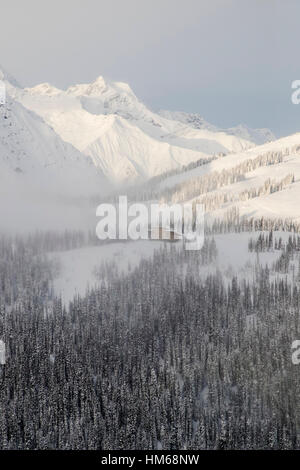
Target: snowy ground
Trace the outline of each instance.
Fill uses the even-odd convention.
[[[291,150],[300,145],[300,132],[291,136],[238,153],[229,155],[215,160],[210,163],[185,172],[174,175],[165,179],[160,183],[158,188],[162,190],[173,187],[178,184],[185,183],[197,177],[202,177],[217,172],[220,174],[223,170],[230,170],[242,163],[255,158],[268,152],[285,152],[288,148],[291,152],[283,156],[283,161],[272,165],[262,166],[245,173],[245,179],[219,188],[206,194],[210,198],[223,194],[236,196],[237,199],[224,204],[218,209],[212,212],[214,216],[222,218],[227,210],[234,206],[238,208],[241,216],[254,217],[258,218],[261,217],[300,220],[300,208],[299,204],[300,196],[300,157],[299,153]],[[259,197],[238,200],[238,196],[243,192],[261,189],[267,180],[278,183],[289,175],[294,175],[295,182],[286,186],[281,190],[266,194],[261,193]],[[200,197],[196,195],[192,200],[196,200]]]
[[[96,286],[98,282],[95,276],[95,268],[100,267],[102,263],[109,262],[115,262],[120,272],[128,272],[129,266],[134,267],[144,258],[151,257],[154,252],[162,242],[144,240],[144,241],[108,244],[104,246],[92,247],[88,247],[62,252],[51,254],[50,256],[58,260],[60,265],[60,271],[58,276],[54,281],[54,289],[56,294],[61,296],[66,306],[76,294],[84,295],[88,287]]]
[[[56,294],[61,296],[66,306],[75,294],[84,295],[87,289],[98,284],[95,274],[95,268],[100,267],[103,262],[114,262],[118,268],[119,272],[128,272],[129,266],[133,268],[138,265],[141,259],[151,257],[156,249],[164,242],[143,240],[135,242],[115,243],[99,247],[88,247],[48,255],[59,260],[60,270],[58,276],[54,281],[54,289]],[[241,278],[252,279],[254,275],[256,263],[264,266],[268,264],[270,268],[275,260],[279,259],[280,251],[260,253],[248,252],[248,244],[249,238],[257,239],[259,232],[252,233],[224,234],[214,236],[217,245],[218,255],[217,260],[211,265],[202,267],[199,276],[204,276],[210,273],[214,273],[218,270],[223,274],[225,279],[231,280],[233,275],[237,275]],[[290,234],[284,232],[275,232],[274,237],[281,237],[285,242]],[[173,245],[181,250],[181,243]]]

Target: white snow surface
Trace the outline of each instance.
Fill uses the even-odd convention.
[[[58,261],[60,266],[60,271],[53,285],[55,293],[60,296],[66,305],[72,300],[75,295],[84,295],[88,288],[99,286],[100,282],[95,275],[95,269],[100,267],[102,263],[109,262],[115,262],[118,268],[118,272],[128,273],[129,267],[133,268],[138,265],[142,258],[150,258],[162,242],[156,241],[139,240],[135,242],[115,243],[94,247],[86,247],[74,250],[49,254],[50,257]]]
[[[217,190],[206,193],[207,197],[223,193],[237,195],[242,192],[254,188],[260,188],[270,177],[271,181],[278,182],[290,174],[294,175],[295,181],[287,186],[282,190],[243,201],[226,203],[212,214],[220,218],[230,207],[234,206],[238,208],[240,215],[257,218],[263,216],[270,218],[291,219],[300,222],[300,132],[289,136],[240,152],[219,158],[209,163],[191,170],[168,177],[162,180],[159,185],[160,190],[174,188],[177,184],[187,183],[195,178],[204,176],[216,172],[220,173],[224,170],[229,170],[248,160],[253,159],[271,152],[284,152],[288,149],[289,153],[283,156],[283,161],[280,163],[266,166],[262,166],[245,174],[245,180],[237,182],[233,184],[224,186]],[[193,200],[198,200],[197,195]],[[293,150],[298,147],[298,150]]]
[[[276,139],[273,133],[268,129],[254,129],[250,128],[244,124],[241,124],[235,127],[223,129],[216,126],[205,121],[203,117],[196,113],[190,113],[178,111],[172,111],[162,110],[158,112],[162,116],[170,120],[178,121],[196,129],[200,129],[207,130],[214,132],[225,132],[226,134],[241,138],[248,141],[253,142],[258,145],[272,141]]]
[[[88,247],[62,252],[48,254],[53,259],[58,260],[60,267],[59,273],[53,284],[55,293],[60,296],[66,305],[77,295],[84,295],[88,289],[99,286],[101,281],[97,280],[95,273],[95,268],[100,268],[101,264],[114,262],[119,273],[128,273],[129,269],[134,269],[142,259],[151,258],[155,250],[164,243],[160,241],[141,240],[122,243],[114,243],[96,247]],[[281,255],[281,251],[257,253],[248,251],[248,242],[250,237],[257,239],[259,232],[252,233],[224,234],[214,236],[218,252],[217,260],[209,265],[201,266],[198,275],[204,278],[209,274],[222,273],[226,281],[231,282],[233,276],[243,274],[243,279],[253,279],[257,262],[264,267],[267,263],[270,267]],[[274,237],[281,238],[286,242],[290,233],[285,232],[274,232]],[[177,249],[183,249],[181,242],[174,245]],[[182,273],[178,271],[178,276],[185,276],[187,272]],[[195,250],[194,257],[201,253]]]
[[[100,170],[96,171],[89,160],[70,144],[64,142],[44,120],[7,95],[5,105],[0,106],[0,158],[2,186],[6,179],[16,180],[20,186],[27,180],[32,185],[36,185],[42,189],[52,190],[57,194],[79,196],[100,192],[101,186],[104,182],[104,177]]]

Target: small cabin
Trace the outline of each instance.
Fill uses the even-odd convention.
[[[148,238],[151,240],[160,240],[172,242],[176,242],[182,240],[182,234],[178,232],[173,229],[168,229],[161,227],[156,227],[152,228],[150,227],[148,231]]]

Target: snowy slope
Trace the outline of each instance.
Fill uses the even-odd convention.
[[[218,188],[200,194],[194,193],[192,199],[201,202],[205,201],[211,203],[211,208],[206,210],[212,215],[220,217],[232,207],[237,207],[241,215],[252,217],[288,218],[300,221],[300,133],[241,152],[222,157],[202,166],[162,179],[155,188],[165,197],[170,198],[174,201],[185,199],[184,196],[189,188],[193,187],[195,181],[200,181],[213,175],[218,176],[222,179],[223,172],[234,172],[239,166],[266,156],[279,159],[278,161],[260,164],[242,171],[242,177],[230,184],[221,184]],[[186,200],[190,200],[187,195]]]
[[[90,161],[71,145],[65,142],[38,116],[24,107],[7,95],[5,105],[0,106],[0,162],[2,186],[8,182],[26,186],[58,194],[77,197],[101,192],[101,188],[106,185],[102,172],[97,172]]]
[[[175,111],[160,110],[159,115],[167,119],[172,120],[183,123],[190,127],[200,130],[206,130],[214,132],[223,132],[226,134],[234,136],[254,143],[259,145],[275,140],[274,134],[268,129],[252,129],[245,125],[239,125],[235,127],[226,129],[222,129],[215,126],[211,124],[204,120],[202,116],[196,113],[190,113]]]
[[[96,166],[99,165],[103,172],[113,179],[121,181],[127,178],[134,178],[141,177],[145,179],[154,175],[158,175],[168,170],[177,168],[197,160],[202,157],[205,157],[205,154],[177,146],[173,146],[166,142],[160,142],[148,135],[144,133],[141,129],[125,119],[115,115],[111,115],[101,117],[103,121],[99,137],[84,149],[84,152],[91,157]]]
[[[253,141],[218,130],[210,129],[196,129],[181,122],[168,119],[153,112],[140,102],[128,85],[124,83],[107,81],[100,77],[91,84],[74,85],[64,91],[45,83],[32,88],[22,89],[16,86],[10,87],[10,93],[26,107],[40,115],[55,131],[64,140],[70,143],[86,155],[91,156],[96,166],[100,167],[111,180],[121,181],[136,178],[145,178],[157,175],[163,172],[197,160],[207,154],[235,152],[253,147]]]

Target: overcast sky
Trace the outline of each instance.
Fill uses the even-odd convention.
[[[300,42],[300,0],[52,0],[48,2],[39,0],[10,0],[1,4],[0,51],[0,63],[26,87],[47,81],[59,87],[66,87],[70,84],[93,81],[98,75],[128,82],[138,96],[154,109],[167,109],[197,112],[212,123],[227,127],[241,122],[253,127],[270,127],[278,136],[300,131],[300,107],[291,103],[291,82],[300,78],[299,46]]]

